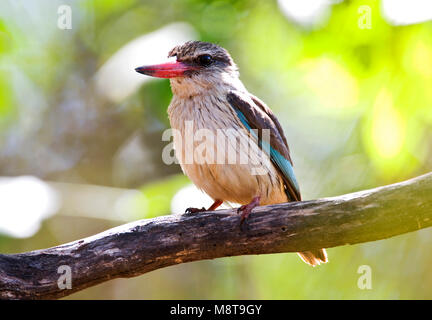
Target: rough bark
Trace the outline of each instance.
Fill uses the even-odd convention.
[[[432,226],[432,173],[403,182],[378,188],[330,198],[260,207],[255,209],[241,229],[239,224],[240,218],[234,210],[224,210],[194,214],[171,215],[129,223],[90,237],[52,248],[17,254],[0,255],[0,299],[52,299],[61,297],[117,277],[132,277],[161,268],[186,262],[230,256],[303,251],[379,240]],[[58,268],[63,265],[70,266],[72,273],[72,289],[60,289],[58,285]]]

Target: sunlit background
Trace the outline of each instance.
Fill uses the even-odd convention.
[[[164,165],[161,155],[167,142],[161,140],[162,132],[169,127],[166,110],[172,95],[168,80],[152,79],[135,73],[134,67],[163,60],[174,45],[193,39],[215,42],[227,48],[240,68],[241,78],[248,89],[267,103],[280,119],[288,139],[304,200],[332,196],[401,181],[432,170],[432,1],[392,0],[333,1],[329,0],[229,1],[180,0],[173,1],[103,0],[92,1],[1,0],[0,9],[0,253],[14,253],[54,246],[81,238],[133,220],[183,212],[186,207],[210,206],[211,200],[196,189],[182,173],[179,165]],[[432,231],[427,229],[383,241],[328,249],[330,264],[316,268],[308,267],[294,254],[233,257],[174,266],[130,279],[117,279],[69,296],[79,299],[235,298],[240,299],[387,299],[432,299],[432,276],[431,271]],[[372,270],[372,290],[362,290],[357,287],[358,267],[367,264]],[[68,5],[72,16],[71,29],[66,29],[62,5]]]

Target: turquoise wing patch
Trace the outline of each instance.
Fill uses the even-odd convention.
[[[284,176],[296,190],[299,194],[299,186],[295,176],[293,168],[289,160],[282,156],[279,152],[269,145],[269,143],[265,141],[260,141],[262,148],[267,154],[273,162],[280,170]],[[258,139],[257,135],[252,129],[246,118],[242,112],[234,107],[235,111],[240,120],[253,136]],[[291,199],[291,197],[287,192],[287,194]],[[295,200],[294,198],[290,200]]]

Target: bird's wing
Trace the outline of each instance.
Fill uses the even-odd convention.
[[[227,100],[245,127],[254,135],[252,129],[258,129],[260,133],[262,129],[269,129],[270,133],[270,146],[262,148],[269,154],[270,158],[281,174],[285,185],[287,195],[291,201],[300,201],[301,197],[299,187],[294,174],[293,167],[288,145],[281,126],[279,122],[271,110],[261,101],[255,96],[237,91],[230,91],[227,96]],[[261,135],[257,136],[260,147],[267,142],[262,141]]]

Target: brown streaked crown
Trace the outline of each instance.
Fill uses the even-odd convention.
[[[196,62],[199,57],[205,55],[210,55],[213,60],[217,62],[221,63],[227,66],[234,66],[234,62],[228,52],[223,48],[215,44],[206,42],[198,41],[189,41],[181,45],[176,46],[169,52],[168,57],[176,56],[177,60],[183,62],[187,62],[192,63]]]

